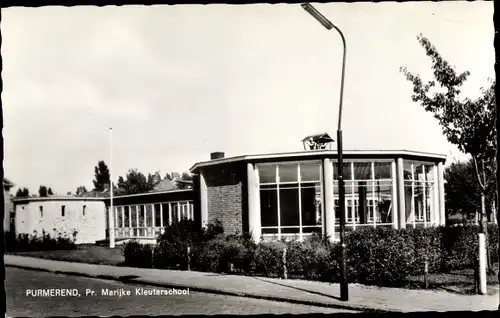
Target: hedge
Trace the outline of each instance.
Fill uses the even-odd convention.
[[[5,233],[5,244],[6,252],[22,252],[29,251],[73,249],[76,247],[75,243],[77,234],[76,230],[69,234],[65,232],[57,232],[53,237],[43,229],[41,236],[36,230],[31,235],[26,233],[17,235],[13,232],[9,232]]]
[[[211,225],[207,231],[195,228],[194,223],[182,222],[166,229],[166,233],[160,236],[154,249],[134,242],[128,243],[125,249],[125,259],[127,264],[135,266],[177,269],[188,269],[188,247],[190,248],[189,265],[191,270],[220,273],[227,273],[273,277],[283,277],[285,266],[288,277],[339,283],[340,275],[340,246],[336,243],[330,243],[326,238],[319,235],[313,235],[301,241],[272,241],[255,244],[248,235],[225,235],[220,224]],[[374,228],[361,228],[346,234],[348,281],[353,283],[374,284],[381,286],[401,286],[406,284],[406,279],[410,276],[422,274],[425,262],[427,262],[429,273],[441,273],[472,266],[477,253],[478,227],[474,226],[406,229]],[[488,243],[492,263],[498,262],[498,226],[490,224],[488,228]],[[286,259],[282,258],[286,247]]]

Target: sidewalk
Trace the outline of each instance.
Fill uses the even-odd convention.
[[[467,311],[498,310],[499,294],[487,296],[476,295],[464,296],[441,291],[412,290],[393,288],[382,288],[353,284],[349,284],[349,302],[339,301],[340,293],[338,284],[298,280],[289,280],[208,273],[201,272],[147,269],[55,261],[22,256],[4,255],[5,266],[16,267],[98,278],[118,280],[124,282],[157,286],[171,288],[188,288],[192,291],[205,292],[289,302],[311,305],[363,311],[398,312],[433,311]]]

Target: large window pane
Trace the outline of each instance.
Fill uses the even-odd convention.
[[[302,182],[311,181],[319,181],[321,180],[320,173],[320,164],[318,163],[306,163],[304,164],[300,164],[300,172],[301,180]]]
[[[392,177],[392,167],[391,162],[374,162],[375,178],[376,179],[391,179]]]
[[[139,208],[139,227],[144,227],[145,225],[144,226],[145,214],[145,207],[144,205],[140,205]]]
[[[290,188],[282,189],[280,188],[279,192],[280,196],[280,220],[281,226],[295,226],[299,225],[299,194],[298,189],[294,188],[295,189],[288,189]]]
[[[282,234],[296,234],[300,232],[299,227],[294,227],[292,228],[282,228],[281,231]]]
[[[321,190],[320,185],[314,185],[310,186],[301,186],[301,199],[302,221],[302,225],[308,226],[317,225],[321,225]]]
[[[169,204],[167,203],[162,203],[163,222],[162,226],[165,227],[169,225]]]
[[[182,219],[188,219],[189,217],[189,204],[186,202],[181,205],[182,213]]]
[[[425,165],[426,175],[426,181],[434,181],[434,164],[427,164]]]
[[[153,218],[152,211],[152,206],[149,204],[147,204],[146,207],[146,227],[152,227],[152,222]]]
[[[260,193],[261,222],[262,226],[278,226],[278,214],[277,193],[277,189],[271,189],[269,190],[261,190]]]
[[[279,170],[279,181],[282,182],[297,182],[298,180],[298,165],[296,164],[288,164],[284,165],[284,164],[278,166]]]
[[[117,228],[122,228],[123,226],[122,221],[123,223],[122,212],[122,207],[117,207],[117,221],[116,219]]]
[[[345,181],[344,182],[344,190],[345,198],[354,198],[356,194],[355,192],[356,186],[356,182],[354,181],[355,182],[349,180]]]
[[[130,207],[131,215],[132,227],[137,227],[138,225],[136,210],[136,206],[135,205]]]
[[[392,181],[375,181],[375,194],[376,212],[377,222],[384,223],[392,223],[392,211],[393,207],[392,202]]]
[[[425,206],[423,188],[423,183],[417,183],[414,185],[416,185],[414,189],[414,199],[415,221],[417,222],[423,222],[424,220]]]
[[[276,166],[274,165],[259,165],[258,168],[260,183],[275,183],[276,181]]]
[[[424,182],[425,180],[425,165],[423,164],[418,164],[414,163],[414,172],[415,180],[420,182]]]
[[[129,206],[125,206],[124,209],[124,214],[125,222],[124,227],[130,227],[130,220],[131,222],[130,215],[130,208]]]
[[[406,222],[409,223],[413,222],[413,218],[412,209],[414,203],[413,199],[412,184],[411,182],[405,182],[404,188],[405,204],[405,212]]]
[[[412,162],[410,161],[404,160],[403,164],[403,168],[404,180],[413,180],[412,169]]]
[[[358,223],[357,219],[357,215],[358,201],[357,199],[349,198],[350,199],[346,199],[346,210],[347,214],[346,223],[354,223],[354,222]]]
[[[172,223],[179,222],[179,212],[180,206],[176,203],[171,203],[172,211],[171,215],[172,217]]]
[[[157,227],[161,227],[161,217],[160,204],[155,204],[154,207],[155,225]]]
[[[343,179],[346,180],[351,180],[352,178],[351,167],[351,163],[349,162],[345,162],[344,160],[343,165],[343,170],[342,168],[343,175]],[[333,177],[334,181],[338,179],[338,162],[334,161],[333,162],[333,169],[334,173]]]
[[[425,188],[426,196],[426,212],[425,210],[426,216],[426,222],[431,222],[431,210],[433,206],[434,194],[434,185],[432,184],[426,184],[426,190]]]
[[[278,229],[276,228],[263,228],[262,230],[262,234],[278,234]]]
[[[357,197],[357,210],[356,216],[357,220],[356,223],[363,224],[367,224],[373,216],[373,201],[371,205],[369,200],[373,200],[373,193],[371,183],[370,181],[360,181],[355,183],[355,197]]]
[[[353,163],[354,175],[354,179],[357,180],[367,180],[372,179],[372,173],[371,169],[372,167],[371,162],[355,162]]]

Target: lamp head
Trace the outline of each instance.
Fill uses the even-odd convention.
[[[329,30],[333,28],[333,24],[324,16],[318,11],[309,3],[305,3],[301,4],[302,8],[310,14],[319,22],[326,28]]]

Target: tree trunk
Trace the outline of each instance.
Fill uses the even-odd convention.
[[[479,232],[485,234],[486,256],[486,262],[487,272],[491,273],[492,266],[491,265],[490,250],[489,252],[488,237],[487,225],[486,214],[486,197],[484,193],[481,196],[481,213],[480,224],[480,228]]]

